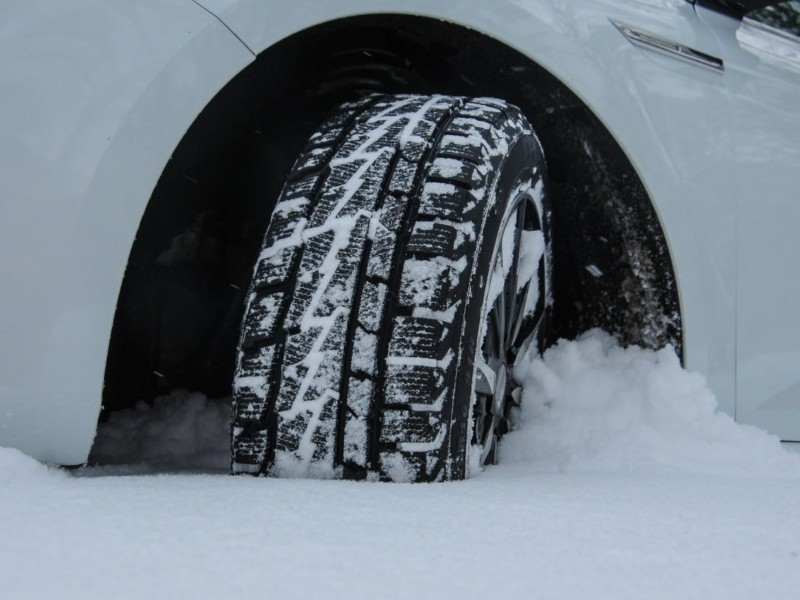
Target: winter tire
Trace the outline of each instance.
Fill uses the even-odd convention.
[[[518,109],[499,100],[432,96],[375,96],[345,105],[313,135],[294,166],[276,206],[255,269],[246,304],[234,384],[232,436],[233,472],[292,477],[336,477],[411,482],[462,479],[496,458],[498,438],[509,429],[509,414],[520,395],[512,375],[515,362],[530,347],[539,348],[550,303],[543,156],[531,127]]]

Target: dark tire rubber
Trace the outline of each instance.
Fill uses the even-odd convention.
[[[233,391],[232,472],[280,476],[423,481],[462,479],[469,475],[471,450],[482,443],[475,436],[475,355],[483,345],[482,315],[488,301],[486,289],[497,248],[496,241],[515,195],[534,188],[541,195],[544,161],[538,141],[519,110],[501,101],[440,96],[375,96],[345,105],[313,135],[294,166],[273,213],[248,293]],[[545,301],[547,267],[529,285],[540,291],[539,312]],[[537,338],[541,314],[520,335]],[[540,229],[545,214],[534,215]]]

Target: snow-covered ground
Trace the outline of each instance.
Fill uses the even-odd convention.
[[[198,395],[178,394],[149,408],[118,415],[100,433],[96,458],[138,465],[95,467],[72,473],[47,468],[13,450],[0,449],[0,598],[499,598],[797,598],[800,593],[800,456],[783,451],[776,439],[715,412],[715,400],[700,376],[683,371],[672,353],[619,348],[608,336],[595,332],[576,342],[563,342],[524,368],[526,392],[518,429],[504,440],[501,464],[464,483],[409,485],[226,477],[228,407]],[[194,472],[174,473],[182,465]]]

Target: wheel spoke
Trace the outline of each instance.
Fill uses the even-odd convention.
[[[482,325],[485,336],[482,341],[480,356],[475,357],[475,443],[481,444],[481,460],[483,465],[496,461],[498,440],[512,429],[510,411],[522,403],[522,389],[513,378],[513,368],[532,343],[541,348],[539,330],[544,318],[545,300],[544,296],[545,256],[539,255],[543,239],[533,198],[526,193],[517,197],[500,234],[490,276],[489,292]]]
[[[544,256],[539,259],[538,267],[537,267],[539,275],[537,283],[538,287],[538,292],[537,304],[535,309],[535,313],[537,324],[541,321],[544,315],[545,302],[546,300],[545,296],[546,292],[544,283],[546,266]]]
[[[489,395],[494,395],[496,386],[496,374],[488,364],[484,360],[482,356],[478,355],[475,360],[475,365],[477,369],[476,374],[476,392],[480,394]]]
[[[530,292],[530,283],[524,287],[519,304],[515,313],[514,324],[509,339],[509,348],[512,352],[512,354],[516,355],[524,340],[525,335],[522,340],[518,342],[522,328],[523,323],[526,321],[525,316],[525,310]]]
[[[535,269],[531,269],[530,265],[526,265],[522,259],[518,266],[526,271],[520,276],[527,280],[521,293],[521,300],[515,313],[514,318],[517,326],[513,333],[510,344],[515,354],[519,354],[519,349],[523,346],[538,324],[544,311],[545,293],[544,285],[545,267],[545,258],[543,254],[537,260]],[[537,233],[541,234],[540,230],[532,230],[527,233]],[[521,242],[525,243],[526,235]]]
[[[481,464],[486,464],[489,457],[492,453],[497,442],[496,437],[495,424],[495,419],[492,418],[490,423],[483,436],[483,445],[481,457]]]
[[[507,351],[515,339],[515,332],[518,328],[519,322],[518,314],[520,305],[518,297],[520,254],[521,228],[518,221],[514,231],[514,240],[510,269],[507,277],[504,292],[508,295],[507,302],[506,333]]]
[[[484,356],[491,361],[494,359],[498,359],[502,354],[501,346],[502,336],[498,333],[496,320],[492,317],[486,324],[486,332],[484,340]]]
[[[512,404],[517,407],[521,407],[522,397],[522,387],[515,387],[512,391],[510,395],[511,401]]]
[[[495,418],[502,418],[505,412],[506,402],[506,390],[499,390],[493,397],[491,412]]]
[[[507,320],[505,294],[503,289],[496,300],[492,313],[495,327],[498,355],[503,352],[506,346],[506,318]]]

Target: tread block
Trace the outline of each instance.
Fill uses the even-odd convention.
[[[313,416],[312,411],[303,411],[287,417],[280,413],[278,415],[276,453],[276,464],[280,461],[279,454],[288,454],[295,455],[300,449],[300,445]]]
[[[307,142],[303,150],[304,153],[316,148],[325,147],[334,145],[342,133],[342,127],[331,127],[314,133]]]
[[[283,242],[284,245],[300,245],[302,241],[302,233],[307,224],[306,214],[310,201],[303,196],[292,201],[284,201],[278,204],[274,210],[266,238],[265,246],[269,248]]]
[[[304,380],[308,375],[309,367],[305,361],[317,337],[322,334],[322,327],[316,327],[303,332],[294,333],[287,336],[283,361],[282,378],[280,389],[276,401],[276,411],[285,411],[291,409],[294,404]]]
[[[318,175],[308,175],[297,180],[290,182],[285,185],[278,203],[276,209],[284,203],[294,204],[301,199],[305,199],[310,200],[320,179]],[[306,204],[306,211],[310,211],[310,204]]]
[[[309,140],[308,145],[319,145],[323,143],[327,140],[331,142],[337,141],[344,131],[363,111],[367,107],[375,101],[370,97],[366,97],[357,101],[345,103],[341,105],[339,111],[329,117],[322,125],[317,132],[314,133]]]
[[[448,158],[436,157],[430,167],[427,175],[428,179],[433,178],[448,182],[453,182],[472,189],[479,187],[483,181],[483,177],[476,166],[468,162],[454,158]]]
[[[416,255],[441,256],[452,260],[456,258],[456,248],[462,246],[465,236],[454,226],[432,220],[431,222],[416,222],[407,247],[407,252]]]
[[[467,189],[461,188],[449,183],[428,181],[424,185],[420,198],[419,215],[425,217],[438,217],[457,222],[463,222],[468,220],[477,205],[475,199]]]
[[[366,273],[367,277],[380,279],[386,281],[390,280],[393,258],[394,258],[397,242],[397,235],[394,233],[385,229],[379,228],[375,232],[374,236]]]
[[[268,346],[243,355],[233,386],[235,402],[232,421],[237,426],[244,426],[264,422],[280,368],[279,359],[280,355],[279,350],[276,346]]]
[[[459,115],[466,118],[473,118],[488,122],[496,127],[501,125],[508,117],[504,109],[497,106],[488,104],[484,102],[472,100],[468,103],[459,111]]]
[[[269,294],[251,294],[245,320],[243,325],[245,334],[243,342],[245,349],[262,340],[273,339],[277,333],[280,325],[280,319],[284,306],[285,293],[279,293]]]
[[[265,374],[271,373],[278,367],[281,354],[281,346],[276,344],[276,345],[263,346],[252,351],[242,353],[240,359],[237,371],[237,378],[247,378],[263,376]]]
[[[368,452],[369,444],[369,432],[367,419],[363,417],[358,417],[348,414],[346,417],[344,442],[343,451],[343,462],[347,464],[354,465],[365,469],[369,468]]]
[[[495,127],[493,118],[489,117],[488,119],[482,115],[476,117],[470,116],[459,116],[449,122],[447,126],[447,133],[460,133],[466,135],[473,135],[481,137],[485,139]]]
[[[452,157],[459,157],[476,165],[484,164],[489,159],[488,145],[486,141],[481,137],[470,135],[457,134],[449,131],[444,135],[438,150],[439,155],[446,155]]]
[[[408,124],[400,138],[401,155],[407,160],[413,163],[419,163],[431,147],[437,131],[455,107],[462,104],[463,100],[457,97],[443,96],[436,96],[420,104],[417,110],[425,108],[424,115],[418,114],[409,114]]]
[[[311,438],[311,442],[313,449],[311,461],[318,465],[322,465],[333,471],[334,464],[337,418],[339,401],[338,396],[329,396],[323,404],[322,409],[319,413],[317,424],[312,433]]]
[[[321,196],[309,220],[309,227],[315,228],[324,226],[333,217],[355,215],[361,211],[371,212],[380,193],[391,159],[391,152],[381,152],[376,155],[343,163],[334,167],[326,185],[326,190]]]
[[[253,279],[252,288],[257,289],[265,287],[286,284],[288,283],[296,260],[300,253],[299,246],[294,245],[283,249],[267,248],[260,255]]]
[[[303,173],[320,171],[328,164],[334,152],[334,148],[330,146],[321,146],[317,147],[312,147],[304,151],[297,159],[293,167],[293,172]]]
[[[423,399],[430,399],[431,405],[444,393],[448,390],[448,380],[444,369],[440,367],[434,367],[414,365],[401,365],[396,364],[387,366],[385,389],[386,396],[391,399],[394,404],[409,404],[418,403]]]
[[[417,412],[391,409],[384,411],[380,438],[382,443],[392,443],[435,444],[440,435],[443,426],[440,419],[435,413]]]
[[[338,400],[336,396],[329,396],[316,403],[313,408],[297,412],[279,413],[278,418],[274,474],[295,477],[304,476],[321,477],[334,477],[335,432],[336,422],[335,417]]]
[[[382,324],[385,311],[388,288],[385,284],[367,281],[364,285],[358,311],[358,322],[366,330],[374,333],[378,331]]]
[[[353,351],[351,359],[351,369],[374,377],[377,373],[378,365],[377,349],[378,347],[378,336],[368,332],[360,327],[356,327],[353,345]]]
[[[456,290],[466,285],[466,273],[467,261],[465,257],[455,261],[436,256],[428,259],[419,259],[413,258],[406,260],[404,264],[399,295],[401,305],[411,309],[420,308],[443,312],[450,309]]]
[[[239,473],[258,473],[265,461],[269,442],[269,435],[266,430],[250,431],[238,431],[234,428],[234,450],[232,458],[233,466],[233,471]]]
[[[365,469],[369,468],[368,459],[369,454],[370,420],[375,398],[375,384],[370,380],[351,377],[348,382],[347,400],[348,410],[346,411],[345,434],[343,452],[343,461]]]
[[[276,411],[286,411],[293,408],[298,409],[306,404],[319,402],[321,398],[332,395],[337,396],[340,388],[345,340],[345,332],[348,320],[346,314],[339,314],[330,327],[315,327],[303,332],[292,334],[287,337],[281,386],[276,401]]]
[[[302,280],[305,274],[318,271],[322,268],[323,264],[330,254],[336,237],[336,231],[332,229],[316,229],[309,231],[303,236],[304,246],[297,279]]]
[[[392,174],[388,188],[389,194],[407,195],[412,192],[419,168],[419,163],[408,161],[404,156],[398,159]]]
[[[472,99],[459,111],[459,115],[474,117],[498,116],[500,115],[505,116],[502,102],[496,103],[491,102],[491,98],[482,98],[478,99]]]
[[[296,402],[302,402],[302,399],[298,400],[303,382],[308,375],[308,366],[298,363],[288,367],[284,367],[282,381],[276,398],[275,411],[282,412],[290,410],[295,406]]]
[[[439,361],[443,360],[446,349],[442,349],[443,343],[446,339],[449,331],[445,324],[438,320],[413,317],[395,317],[387,360],[389,365],[398,363],[397,358],[402,357],[415,360],[430,361]],[[405,364],[414,364],[412,361]]]
[[[254,381],[258,378],[250,378],[245,382],[237,378],[233,388],[236,398],[236,408],[232,421],[235,426],[242,427],[255,424],[262,424],[267,414],[269,390],[269,377],[259,377],[260,381]]]
[[[375,384],[371,379],[365,378],[350,377],[348,382],[347,403],[350,412],[353,416],[366,418],[370,415],[373,408],[375,397]]]
[[[289,310],[288,322],[295,326],[300,326],[305,318],[316,319],[329,316],[337,309],[344,308],[350,312],[359,269],[364,249],[364,244],[369,228],[370,218],[363,214],[353,223],[351,219],[343,219],[336,231],[323,233],[309,238],[307,250],[302,259],[295,292],[295,299]]]
[[[408,207],[408,198],[404,196],[400,197],[389,196],[385,198],[382,208],[378,212],[379,223],[388,230],[394,232],[398,232],[403,228],[405,217]]]
[[[419,140],[415,139],[404,144],[400,150],[403,158],[410,162],[417,163],[421,161],[431,147],[430,141],[424,140]]]

